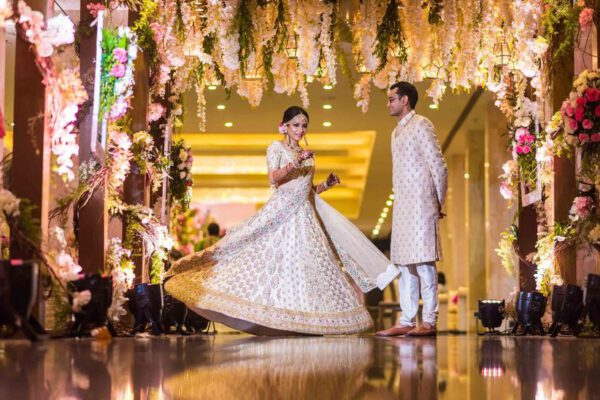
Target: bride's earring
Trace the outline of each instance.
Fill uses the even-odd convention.
[[[304,135],[304,140],[306,147],[310,146],[308,144],[307,137],[308,136]]]

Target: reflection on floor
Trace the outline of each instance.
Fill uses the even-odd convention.
[[[255,399],[565,399],[600,399],[600,341],[592,340],[497,337],[441,336],[436,339],[416,339],[404,338],[382,339],[371,336],[298,338],[264,338],[224,334],[211,336],[114,339],[109,342],[70,339],[50,340],[35,344],[20,340],[0,341],[0,399],[7,399]]]

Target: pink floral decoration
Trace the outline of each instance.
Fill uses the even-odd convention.
[[[122,64],[115,64],[111,70],[110,74],[117,78],[120,78],[124,76],[126,70],[124,65]]]
[[[127,61],[127,50],[122,48],[115,48],[113,51],[113,56],[116,60],[122,64],[126,63]]]
[[[153,122],[157,121],[165,115],[165,108],[159,103],[152,103],[149,105],[148,114],[148,122]]]
[[[600,142],[600,133],[595,133],[591,135],[590,138],[593,143],[596,143]]]
[[[116,120],[122,117],[126,114],[128,108],[128,104],[125,100],[121,99],[119,99],[111,106],[110,113],[110,119],[115,120]]]
[[[594,125],[593,121],[588,119],[584,119],[582,123],[583,128],[586,129],[591,129]]]
[[[594,11],[592,8],[586,7],[580,12],[579,19],[579,23],[582,30],[586,31],[592,28],[593,24]]]
[[[581,143],[586,143],[590,141],[590,139],[589,135],[585,134],[586,133],[582,133],[578,135],[578,138]]]
[[[571,208],[570,213],[584,219],[590,216],[593,209],[594,204],[593,199],[589,196],[577,196],[574,200]]]
[[[98,14],[99,11],[103,11],[107,8],[101,3],[91,3],[86,6],[86,7],[90,14],[93,18],[97,18]]]

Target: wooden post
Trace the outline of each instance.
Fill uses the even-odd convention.
[[[94,194],[86,206],[79,211],[78,222],[79,261],[85,273],[94,273],[103,268],[105,260],[105,250],[107,245],[108,229],[108,213],[105,198],[105,188],[103,184]],[[96,49],[97,30],[94,26],[88,30],[89,24],[93,19],[86,7],[94,1],[90,0],[81,0],[80,7],[81,22],[85,27],[83,31],[87,33],[82,35],[80,41],[80,73],[88,94],[88,99],[93,99],[94,87],[96,83],[94,79],[94,72],[97,58]],[[94,142],[98,140],[93,133],[93,107],[88,107],[81,110],[79,114],[79,125],[80,129],[79,144],[79,158],[80,164],[95,159],[102,165],[104,161],[104,149],[98,145],[94,146]]]
[[[50,178],[50,138],[46,113],[46,91],[42,80],[42,76],[35,62],[35,56],[30,44],[17,33],[15,53],[14,120],[13,151],[13,158],[11,172],[11,191],[19,198],[28,199],[35,208],[33,215],[39,219],[39,226],[41,233],[41,246],[46,243],[48,235],[48,222]],[[10,251],[11,258],[32,259],[34,254],[15,240],[11,240]],[[43,13],[45,17],[50,16],[53,4],[52,0],[31,0],[27,3],[32,9]],[[35,309],[39,321],[43,321],[43,303],[38,295],[38,305]]]
[[[147,119],[147,115],[149,96],[149,71],[145,53],[139,53],[135,61],[135,70],[134,75],[135,81],[133,92],[131,118],[131,127],[133,132],[144,131],[148,129]],[[137,165],[133,161],[131,164],[131,172],[127,177],[124,184],[124,201],[129,204],[140,204],[146,206],[150,206],[149,190],[146,176],[141,174]],[[136,267],[135,272],[137,278],[141,278],[142,282],[149,282],[149,269],[144,255],[145,251],[145,246],[140,240],[135,247],[136,251],[132,252],[132,259]],[[133,26],[139,15],[134,12],[130,12],[128,16],[129,26]],[[127,221],[124,221],[123,228],[123,236],[125,237],[128,226]]]

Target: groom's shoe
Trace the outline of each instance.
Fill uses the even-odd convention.
[[[397,336],[402,336],[406,335],[411,331],[415,329],[415,327],[411,326],[404,326],[400,325],[398,326],[394,326],[385,330],[380,331],[376,333],[376,336],[384,337]]]
[[[437,333],[436,328],[434,325],[426,324],[428,323],[423,323],[423,324],[407,333],[407,336],[413,337],[417,337],[436,336]]]

